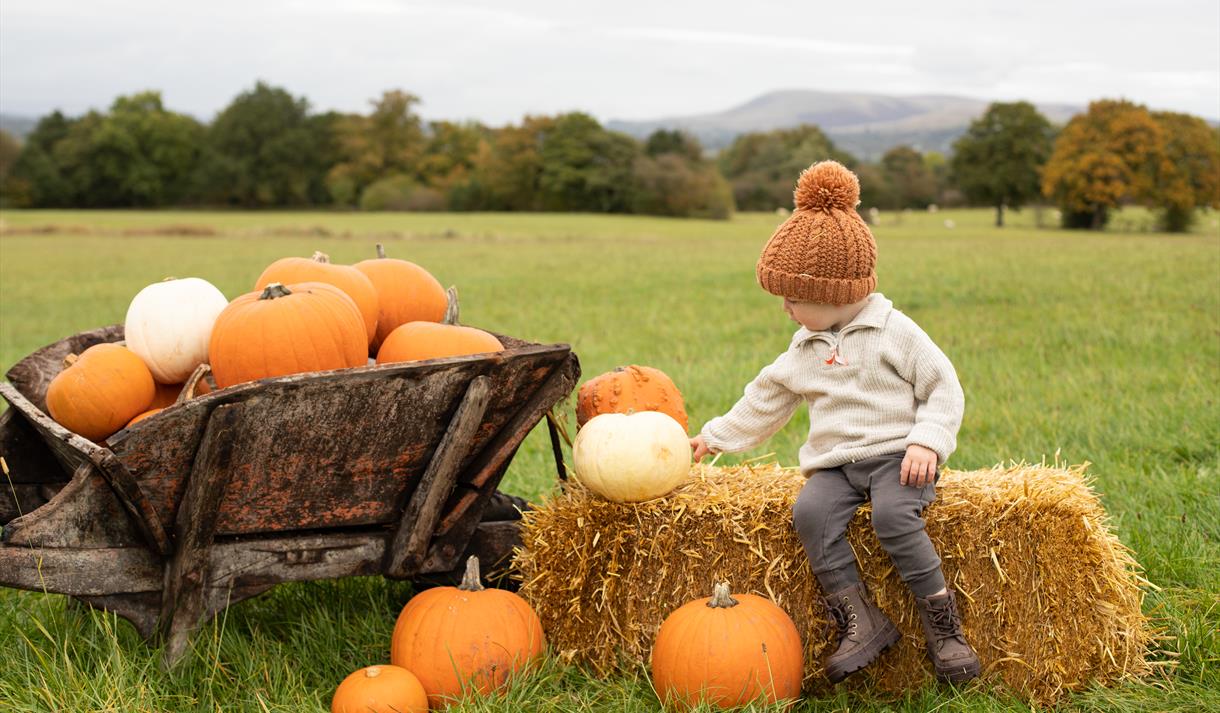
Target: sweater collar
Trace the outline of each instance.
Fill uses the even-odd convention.
[[[867,304],[852,320],[840,330],[840,334],[847,331],[865,327],[876,328],[883,328],[893,308],[892,302],[881,293],[875,292],[869,295]],[[796,332],[793,341],[797,343],[813,338],[831,339],[833,333],[829,330],[812,331],[802,326]]]

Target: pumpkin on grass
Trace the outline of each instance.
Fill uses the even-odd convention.
[[[672,612],[663,622],[656,637],[651,660],[653,685],[661,701],[668,706],[695,707],[704,701],[719,708],[735,708],[760,699],[770,704],[799,697],[802,678],[803,651],[799,634],[794,623],[785,611],[765,598],[750,594],[730,595],[728,582],[715,585],[713,596],[689,602]]]
[[[217,316],[226,308],[228,301],[218,289],[207,281],[197,278],[170,279],[143,288],[132,300],[126,314],[124,329],[127,347],[145,361],[155,380],[163,384],[181,383],[201,364],[207,361],[209,340]]]
[[[306,282],[285,286],[274,282],[260,292],[252,292],[236,298],[217,319],[209,349],[209,357],[213,375],[219,388],[257,379],[300,373],[362,366],[367,364],[367,338],[363,319],[354,302],[341,289],[326,283]]]
[[[319,251],[310,258],[287,257],[276,261],[266,268],[256,281],[255,290],[262,290],[272,283],[291,284],[305,282],[321,282],[336,286],[351,298],[360,311],[365,325],[368,342],[372,342],[375,336],[379,310],[377,292],[369,278],[355,267],[331,263],[328,255]]]
[[[78,356],[70,354],[64,361],[64,369],[49,384],[46,396],[48,411],[52,418],[69,430],[93,441],[99,441],[118,431],[130,420],[147,409],[155,394],[154,382],[150,370],[141,358],[123,346],[106,343],[91,347]]]
[[[436,708],[468,691],[488,693],[504,684],[512,674],[525,667],[542,654],[545,642],[540,620],[525,600],[511,592],[481,586],[477,556],[468,559],[464,578],[458,587],[437,587],[420,592],[408,602],[397,619],[391,641],[391,662],[415,673],[428,692],[429,703]]]
[[[585,382],[578,391],[577,406],[577,420],[580,427],[595,416],[606,413],[626,413],[630,411],[659,411],[673,417],[685,431],[688,427],[688,419],[682,395],[674,383],[664,372],[651,367],[632,365],[620,367]]]
[[[609,413],[596,416],[581,428],[573,444],[573,458],[575,477],[580,483],[605,499],[615,502],[641,502],[666,495],[686,479],[690,470],[692,455],[689,439],[684,429],[668,414],[651,411],[628,414]]]
[[[378,665],[364,668],[350,674],[336,689],[331,705],[331,713],[425,713],[428,709],[427,695],[419,679],[408,670],[392,665]]]
[[[372,345],[374,353],[392,331],[401,325],[414,321],[440,322],[444,318],[448,304],[448,298],[445,290],[432,274],[417,264],[404,260],[386,257],[383,246],[379,244],[377,248],[378,258],[355,263],[354,268],[365,274],[372,283],[377,293],[379,310],[376,335]]]
[[[390,333],[382,344],[377,354],[377,363],[381,364],[468,355],[502,351],[504,347],[493,335],[475,328],[431,322],[416,321],[402,325]]]

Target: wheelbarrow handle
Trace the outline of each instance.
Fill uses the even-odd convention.
[[[568,478],[567,469],[564,462],[563,453],[560,442],[560,432],[557,421],[552,409],[548,409],[546,415],[546,419],[554,458],[558,477],[560,481],[566,481]],[[563,440],[567,441],[566,434]],[[568,445],[571,446],[570,440]]]

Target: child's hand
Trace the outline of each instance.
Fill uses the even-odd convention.
[[[703,437],[700,435],[690,439],[690,444],[692,451],[692,455],[694,462],[699,462],[704,457],[710,453],[710,450],[706,444]]]
[[[935,452],[923,446],[911,444],[907,449],[901,465],[900,481],[902,485],[914,487],[922,487],[927,484],[934,482],[937,472],[938,457]]]

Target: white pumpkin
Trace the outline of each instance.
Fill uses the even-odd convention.
[[[126,314],[125,335],[127,347],[145,362],[156,381],[165,384],[181,383],[201,364],[207,362],[209,341],[215,320],[229,302],[213,284],[198,278],[171,279],[144,287],[133,299]]]
[[[609,413],[599,415],[590,420],[581,428],[573,445],[573,458],[576,478],[585,486],[605,499],[615,502],[641,502],[666,495],[688,478],[692,455],[688,436],[680,424],[667,414],[653,411],[644,411],[628,414]]]

